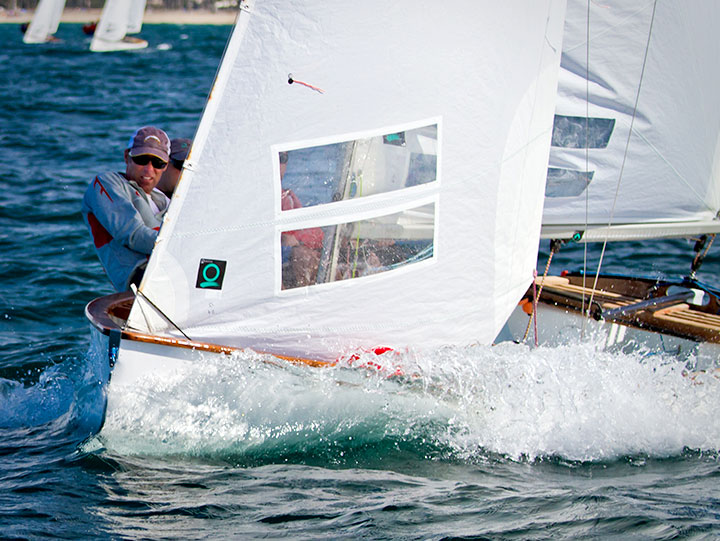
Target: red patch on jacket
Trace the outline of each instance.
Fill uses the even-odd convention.
[[[105,229],[92,212],[90,212],[87,217],[94,243],[94,246],[99,249],[114,239],[111,234]]]
[[[94,181],[93,186],[98,185],[100,186],[100,194],[104,193],[108,198],[111,202],[113,201],[109,194],[97,177],[96,176]]]

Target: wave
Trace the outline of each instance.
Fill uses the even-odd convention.
[[[720,447],[720,421],[714,413],[720,381],[712,374],[698,373],[689,378],[686,366],[671,357],[606,352],[598,344],[588,341],[558,347],[533,349],[510,342],[491,347],[448,348],[431,352],[367,353],[334,367],[319,369],[285,363],[251,352],[204,360],[178,369],[170,378],[145,377],[136,387],[111,394],[105,424],[95,444],[124,455],[183,456],[248,465],[283,462],[318,464],[367,464],[389,456],[462,461],[509,460],[534,460],[556,457],[572,461],[601,461],[636,455],[665,457],[681,455],[689,450],[716,452]]]

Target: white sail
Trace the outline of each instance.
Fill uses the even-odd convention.
[[[353,349],[380,346],[423,349],[445,344],[491,343],[531,281],[535,263],[555,97],[565,0],[434,2],[415,0],[345,2],[244,2],[177,189],[163,225],[128,322],[130,328],[161,335],[180,336],[177,327],[194,340],[326,360]],[[296,234],[318,258],[307,286],[282,256],[293,248],[282,245]],[[284,204],[290,189],[302,204]]]
[[[147,47],[148,42],[134,38],[125,37],[129,31],[132,9],[134,0],[106,0],[103,9],[100,20],[94,33],[89,49],[94,52],[102,52],[142,48]]]
[[[52,38],[53,34],[57,31],[65,4],[65,0],[40,0],[32,19],[24,35],[23,40],[26,43],[43,43]]]
[[[127,34],[133,34],[141,32],[142,25],[146,4],[146,0],[132,0],[130,8],[127,30]]]
[[[584,232],[584,240],[621,240],[720,232],[719,148],[720,112],[716,91],[720,86],[720,44],[715,33],[720,16],[720,3],[714,0],[656,2],[652,0],[630,2],[612,0],[600,2],[569,1],[566,21],[557,110],[543,222],[543,238],[569,238],[576,232]]]

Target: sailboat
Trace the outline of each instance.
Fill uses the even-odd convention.
[[[104,52],[140,49],[148,47],[148,42],[142,39],[128,35],[140,31],[145,8],[145,0],[106,0],[103,9],[100,20],[95,28],[90,46],[90,50],[94,52]]]
[[[23,40],[24,43],[32,44],[49,42],[58,40],[54,35],[58,28],[65,4],[65,0],[40,0],[32,19],[28,27],[24,33]]]
[[[630,3],[614,0],[600,3],[569,2],[567,11],[556,112],[542,224],[542,238],[553,239],[551,255],[566,242],[594,243],[637,241],[650,243],[657,239],[688,237],[695,240],[696,255],[688,250],[688,275],[684,280],[672,281],[650,277],[614,276],[587,270],[538,278],[509,323],[512,337],[554,345],[593,330],[601,330],[605,346],[616,348],[640,347],[683,355],[704,355],[717,359],[720,352],[720,295],[695,277],[714,236],[720,231],[720,110],[715,93],[720,84],[719,46],[714,33],[720,19],[720,4],[710,0],[691,3],[644,1]],[[536,316],[537,332],[529,331],[530,317]]]
[[[182,365],[248,349],[273,359],[322,367],[361,352],[432,351],[440,347],[491,344],[533,279],[554,108],[565,5],[564,0],[457,1],[441,5],[423,0],[346,2],[260,0],[243,2],[181,176],[139,288],[96,299],[85,308],[95,342],[113,367],[108,400],[144,377],[157,377]]]

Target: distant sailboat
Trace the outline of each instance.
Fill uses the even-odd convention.
[[[53,34],[57,31],[65,4],[65,0],[40,0],[32,19],[28,27],[24,33],[23,42],[30,44],[43,43],[57,41]]]
[[[331,363],[351,352],[395,350],[431,351],[450,345],[491,344],[530,283],[536,263],[543,193],[554,107],[565,0],[471,0],[441,4],[424,0],[308,1],[260,0],[243,2],[185,166],[136,297],[130,291],[94,300],[85,309],[95,336],[113,367],[109,399],[140,378],[245,348],[313,366]]]
[[[126,35],[139,32],[142,25],[142,20],[145,8],[145,0],[106,0],[99,23],[95,29],[89,49],[94,52],[103,52],[138,49],[148,47],[148,41]]]
[[[541,237],[563,242],[652,241],[659,238],[686,237],[700,239],[692,268],[688,257],[688,279],[676,283],[658,279],[595,275],[594,271],[537,279],[538,288],[543,284],[537,306],[539,342],[553,345],[578,336],[584,325],[606,329],[608,346],[619,347],[640,344],[665,351],[692,353],[708,349],[716,359],[720,348],[720,295],[694,278],[711,238],[720,231],[720,116],[717,94],[720,83],[720,46],[715,34],[720,21],[720,5],[716,0],[667,2],[607,0],[601,3],[569,2]],[[528,315],[519,311],[511,321],[516,339],[527,335]],[[531,290],[524,310],[533,313]]]

